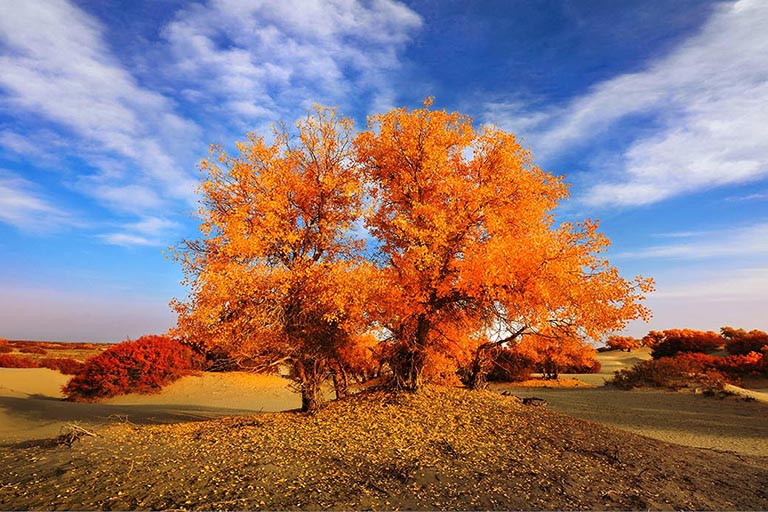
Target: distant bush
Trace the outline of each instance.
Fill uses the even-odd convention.
[[[763,347],[768,346],[768,333],[757,330],[753,330],[748,332],[743,329],[736,329],[729,327],[723,327],[720,332],[725,340],[725,347],[729,354],[734,355],[746,355],[752,352],[759,353],[762,351]]]
[[[652,348],[651,354],[654,359],[658,359],[664,357],[672,357],[679,353],[708,353],[716,351],[722,348],[724,344],[723,338],[717,333],[710,331],[698,331],[687,329],[672,329],[663,331],[660,333],[652,331],[643,339],[644,343]]]
[[[500,347],[493,350],[491,354],[492,366],[487,376],[487,381],[514,382],[527,380],[535,369],[535,364],[533,360],[525,355],[516,352],[506,348]]]
[[[605,342],[606,347],[612,350],[625,350],[629,352],[634,349],[640,348],[641,344],[641,340],[633,337],[625,336],[610,336]]]
[[[22,353],[31,354],[46,355],[47,351],[41,347],[37,346],[23,346],[18,349]]]
[[[0,367],[9,368],[34,368],[38,367],[38,363],[35,360],[28,358],[5,353],[0,354]]]
[[[688,387],[702,387],[714,389],[722,389],[723,385],[729,381],[728,377],[710,366],[709,362],[697,356],[710,357],[702,354],[695,354],[694,357],[666,357],[655,360],[642,361],[631,368],[615,372],[612,384],[622,389],[631,389],[645,386],[678,389]]]
[[[717,366],[719,370],[736,378],[740,378],[750,376],[768,375],[768,350],[765,353],[751,352],[745,355],[731,355],[721,358],[717,362]]]
[[[70,358],[52,358],[43,358],[37,361],[38,365],[41,367],[47,368],[58,371],[63,374],[68,375],[75,375],[81,372],[84,367],[84,363]]]
[[[13,351],[13,349],[5,338],[0,338],[0,354],[9,353]]]
[[[166,336],[149,335],[138,339],[117,344],[97,355],[86,360],[83,369],[70,380],[63,390],[68,399],[79,401],[91,401],[134,392],[141,393],[151,393],[159,391],[163,386],[202,367],[202,357],[194,353],[192,349]]]
[[[601,363],[595,359],[590,360],[577,365],[573,365],[566,367],[563,373],[580,374],[595,374],[600,372],[602,368]]]

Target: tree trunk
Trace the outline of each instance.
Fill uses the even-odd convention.
[[[301,394],[302,406],[301,410],[304,412],[314,412],[318,409],[320,401],[320,386],[324,376],[322,371],[322,364],[314,359],[308,361],[296,359],[293,365],[294,380],[296,381]]]
[[[487,375],[490,368],[491,361],[489,347],[481,346],[476,350],[469,374],[467,384],[470,389],[477,390],[485,389],[487,386]]]
[[[410,391],[417,391],[423,384],[422,377],[426,356],[423,350],[415,349],[401,345],[395,348],[390,364],[393,372],[395,386],[399,389]]]
[[[422,374],[426,363],[426,350],[430,325],[430,321],[424,314],[420,314],[418,318],[415,332],[412,339],[402,338],[393,352],[390,364],[394,375],[396,388],[415,392],[423,386]]]
[[[332,375],[336,399],[340,399],[348,396],[348,376],[343,364],[337,360],[336,363],[336,367],[333,371]]]

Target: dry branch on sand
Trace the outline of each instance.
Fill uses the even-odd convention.
[[[71,448],[75,442],[86,436],[93,437],[97,437],[97,434],[86,429],[75,423],[70,423],[61,428],[62,432],[56,440],[58,445],[65,445]]]

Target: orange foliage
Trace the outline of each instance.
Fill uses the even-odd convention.
[[[358,364],[361,356],[349,348],[366,331],[363,310],[369,288],[377,281],[371,276],[375,269],[359,256],[364,244],[353,237],[361,213],[362,185],[353,151],[352,122],[331,109],[319,107],[297,125],[298,133],[295,137],[284,130],[275,132],[272,144],[256,134],[249,134],[246,142],[238,143],[239,156],[230,156],[220,148],[213,148],[211,158],[202,162],[202,240],[188,241],[174,254],[183,267],[192,290],[188,302],[172,302],[180,317],[175,334],[188,342],[206,349],[221,347],[234,356],[262,358],[265,362],[287,360],[291,366],[291,375],[302,395],[303,410],[317,408],[321,382],[333,371],[344,372],[333,363],[351,358],[350,363]]]
[[[597,362],[595,358],[597,351],[589,344],[580,338],[555,335],[549,336],[536,334],[523,337],[515,350],[531,359],[546,379],[557,379],[561,372],[570,371],[578,373],[591,373]]]
[[[768,333],[758,330],[752,330],[748,332],[743,329],[736,329],[729,327],[723,327],[720,332],[725,340],[726,348],[729,354],[736,355],[745,355],[751,352],[760,352],[764,347],[768,347]]]
[[[626,350],[627,352],[631,352],[631,350],[639,348],[641,345],[641,341],[636,338],[627,336],[620,336],[612,335],[605,341],[605,345],[609,348],[613,350]]]
[[[625,280],[600,255],[609,243],[591,219],[579,224],[555,225],[552,211],[568,194],[564,181],[535,167],[530,153],[521,147],[514,136],[491,126],[476,130],[467,116],[430,109],[431,100],[426,100],[424,108],[411,111],[397,109],[370,119],[370,128],[357,139],[358,156],[371,187],[373,207],[366,224],[379,243],[380,255],[385,263],[381,277],[387,295],[378,298],[378,318],[398,348],[392,352],[400,359],[390,361],[399,385],[413,390],[421,385],[430,352],[465,351],[467,340],[474,340],[473,373],[483,373],[487,351],[526,333],[563,339],[562,344],[578,338],[599,338],[607,331],[622,328],[629,320],[649,317],[649,311],[639,303],[652,288],[652,281],[639,277],[632,281]],[[506,334],[478,344],[481,335],[501,325]],[[465,330],[458,343],[445,344],[445,333]]]
[[[458,367],[470,368],[473,382],[481,382],[491,348],[513,344],[524,334],[568,351],[571,361],[588,352],[583,341],[623,327],[630,320],[650,316],[641,302],[653,286],[650,279],[625,280],[601,255],[609,243],[592,220],[556,225],[552,211],[568,194],[564,180],[540,170],[514,136],[492,127],[476,130],[467,116],[431,110],[429,99],[422,110],[397,109],[371,118],[368,130],[352,137],[352,122],[321,106],[298,125],[297,137],[277,131],[271,144],[254,134],[238,145],[239,155],[232,157],[217,147],[203,164],[201,240],[187,241],[176,253],[192,289],[189,300],[172,303],[180,316],[176,336],[207,351],[217,347],[232,355],[263,359],[264,364],[290,360],[293,378],[301,391],[304,409],[316,408],[321,381],[331,374],[341,396],[350,372],[367,373],[385,354],[398,386],[414,390],[427,380],[453,380]],[[362,219],[377,243],[375,252],[365,259],[362,242],[354,237]],[[565,363],[551,355],[554,374]]]
[[[0,367],[9,368],[35,368],[39,367],[38,362],[30,358],[17,356],[12,354],[4,353],[0,353]]]
[[[680,352],[697,352],[706,353],[715,351],[723,347],[724,341],[720,335],[711,331],[700,331],[688,329],[671,329],[660,332],[652,331],[642,340],[646,345],[652,348],[651,356],[655,359],[673,356]]]

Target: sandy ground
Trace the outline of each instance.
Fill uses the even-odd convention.
[[[69,378],[49,369],[0,369],[0,444],[55,437],[66,424],[101,425],[123,421],[138,424],[186,422],[220,417],[296,409],[300,406],[299,398],[288,386],[290,381],[275,375],[260,375],[249,373],[204,374],[182,378],[155,395],[128,395],[93,404],[62,402],[61,388]],[[733,398],[722,400],[690,394],[661,391],[624,391],[602,387],[614,371],[650,357],[648,349],[630,352],[604,352],[599,354],[603,370],[599,374],[562,376],[570,387],[549,389],[493,384],[492,389],[524,397],[538,396],[547,399],[550,408],[588,420],[681,445],[768,456],[768,403],[747,402]],[[762,399],[767,395],[764,390],[751,391],[752,395]],[[576,386],[580,381],[588,385]]]
[[[768,394],[762,388],[746,389],[729,386],[728,390],[739,395],[751,397],[757,401],[749,402],[733,397],[722,399],[702,396],[683,391],[647,390],[622,391],[603,385],[612,378],[614,372],[650,358],[650,349],[642,348],[629,353],[620,351],[600,352],[597,357],[603,367],[599,374],[574,374],[561,376],[562,385],[549,386],[525,382],[521,385],[491,384],[491,390],[506,392],[523,398],[532,397],[544,398],[552,409],[577,417],[668,442],[688,446],[734,452],[739,454],[768,456]],[[581,381],[593,387],[571,385],[570,379]],[[765,385],[760,380],[744,384]]]
[[[58,435],[65,425],[75,422],[82,425],[92,425],[126,421],[137,424],[182,422],[259,412],[272,412],[300,408],[300,398],[288,388],[289,381],[276,375],[263,375],[241,372],[221,374],[207,373],[182,378],[164,389],[159,394],[147,395],[134,394],[117,397],[98,403],[75,403],[62,401],[61,387],[68,381],[68,377],[50,369],[16,369],[0,368],[0,443],[46,438]]]
[[[675,445],[583,420],[487,391],[431,387],[416,393],[365,392],[331,404],[312,415],[297,413],[268,413],[203,421],[158,425],[114,424],[67,446],[48,441],[33,441],[0,447],[0,510],[535,510],[768,510],[768,458],[717,452]]]

